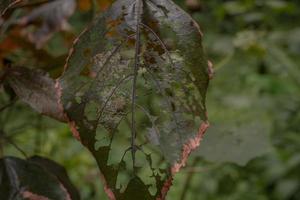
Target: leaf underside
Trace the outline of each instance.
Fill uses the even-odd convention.
[[[201,40],[202,36],[198,25],[183,11],[170,0],[120,0],[115,2],[109,10],[101,16],[79,37],[70,53],[64,73],[58,82],[61,95],[61,103],[68,117],[73,132],[76,136],[91,152],[97,161],[105,186],[106,191],[110,199],[146,199],[164,199],[174,173],[183,165],[190,151],[197,146],[207,126],[205,98],[209,80],[207,66],[207,61],[204,55]]]

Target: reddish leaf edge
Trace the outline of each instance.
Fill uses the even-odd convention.
[[[38,194],[36,194],[28,190],[24,190],[26,191],[22,191],[21,194],[24,199],[35,200],[50,200],[49,198]],[[62,191],[64,191],[67,196],[66,196],[65,200],[72,200],[70,196],[70,195],[65,187],[61,184],[60,185],[60,189],[61,187]]]
[[[171,177],[167,178],[163,185],[160,196],[155,199],[158,200],[164,200],[173,183],[173,178],[177,172],[179,172],[181,168],[185,166],[188,158],[191,153],[200,146],[203,137],[206,131],[210,125],[208,121],[203,121],[200,125],[197,135],[193,138],[189,139],[184,145],[182,149],[181,157],[180,157],[179,161],[172,165],[170,169],[171,173]],[[79,132],[77,130],[75,121],[70,120],[70,119],[64,111],[63,105],[61,101],[62,93],[62,88],[60,84],[60,77],[56,81],[55,87],[57,91],[58,97],[58,104],[61,111],[64,115],[74,137],[84,145],[81,141]],[[76,44],[77,44],[80,38],[84,33],[88,31],[92,24],[85,28],[73,42],[73,44],[70,50],[65,63],[64,68],[63,75],[68,68],[68,64],[71,56],[74,53]],[[99,170],[101,180],[103,184],[104,190],[110,200],[117,200],[111,188],[109,187],[105,178],[101,171]],[[213,66],[212,62],[208,60],[208,65],[209,79],[212,79],[214,74]],[[200,29],[199,24],[195,23],[202,37],[203,35]]]
[[[179,172],[181,168],[185,166],[189,156],[195,149],[199,147],[202,139],[206,131],[210,125],[208,121],[203,121],[200,125],[197,135],[193,138],[189,139],[184,145],[182,149],[181,157],[180,157],[179,161],[172,165],[170,169],[171,175],[169,178],[167,178],[163,185],[160,196],[155,199],[157,200],[164,200],[166,197],[169,190],[173,183],[173,178],[177,172]],[[57,91],[58,97],[58,104],[61,111],[64,115],[70,128],[73,135],[76,139],[82,143],[81,141],[79,132],[77,130],[75,121],[70,120],[70,119],[64,111],[63,105],[61,101],[62,93],[62,88],[60,84],[60,80],[59,77],[56,81],[55,87]],[[75,52],[75,46],[78,42],[80,37],[89,29],[90,25],[84,29],[81,33],[73,42],[72,48],[70,49],[69,54],[66,60],[63,74],[67,70],[70,57]],[[100,178],[103,184],[104,190],[110,200],[117,200],[111,188],[109,187],[105,178],[101,171],[99,170],[100,174]],[[209,78],[212,79],[214,74],[213,66],[212,62],[208,60],[208,66]],[[200,30],[201,36],[202,34]]]
[[[79,132],[77,130],[76,123],[70,119],[64,109],[63,105],[61,101],[62,93],[62,88],[59,81],[59,77],[56,81],[55,87],[59,98],[58,99],[58,103],[60,111],[61,111],[66,119],[71,131],[74,138],[76,138],[84,147],[86,146],[82,143]],[[104,190],[110,200],[116,200],[116,198],[111,188],[109,187],[105,178],[101,171],[99,169],[100,177],[104,187]]]
[[[50,199],[44,196],[39,195],[31,192],[31,191],[26,190],[26,191],[21,192],[22,196],[24,199],[35,200],[48,200]]]
[[[206,131],[209,127],[210,125],[208,121],[205,121],[201,123],[199,130],[197,134],[194,138],[189,139],[183,146],[181,155],[180,160],[171,166],[171,175],[164,183],[163,187],[161,191],[161,196],[156,199],[157,200],[164,200],[166,197],[169,190],[173,183],[173,178],[175,175],[175,174],[179,172],[181,168],[185,166],[187,162],[187,160],[189,156],[193,151],[199,147],[204,135]]]
[[[63,114],[64,118],[68,124],[72,133],[74,138],[75,138],[80,142],[81,142],[80,135],[78,131],[77,132],[76,123],[74,121],[70,120],[70,119],[64,109],[63,104],[61,101],[62,95],[62,88],[59,81],[59,77],[57,80],[56,78],[55,85],[56,93],[58,97],[58,102],[57,102],[59,110]]]
[[[164,200],[173,183],[173,178],[175,174],[179,172],[181,168],[185,166],[188,158],[191,153],[200,146],[200,144],[206,131],[209,127],[210,125],[208,121],[205,121],[201,123],[201,124],[197,134],[194,138],[189,139],[183,146],[181,156],[179,160],[179,161],[172,165],[170,169],[171,175],[164,183],[161,192],[160,196],[155,199],[157,200]],[[59,99],[58,97],[58,103],[59,107],[67,120],[69,126],[73,135],[76,139],[82,143],[81,141],[79,132],[78,132],[76,127],[76,123],[70,119],[64,111],[63,105],[61,101],[62,93],[62,89],[60,83],[58,78],[55,85]],[[99,169],[100,173],[100,178],[102,181],[104,188],[104,190],[110,200],[116,200],[116,198],[111,188],[109,187],[105,178],[101,171]]]

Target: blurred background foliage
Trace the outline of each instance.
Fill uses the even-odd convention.
[[[211,82],[207,98],[208,113],[211,125],[198,151],[193,153],[187,165],[174,179],[174,185],[168,195],[168,200],[242,200],[263,200],[267,199],[282,200],[300,200],[300,56],[300,0],[176,0],[178,4],[195,18],[204,34],[203,43],[209,58],[214,64],[215,75]],[[72,180],[81,192],[82,199],[108,199],[104,193],[95,162],[87,150],[74,139],[66,125],[36,114],[26,105],[16,100],[12,91],[4,86],[0,94],[0,138],[2,154],[24,157],[38,154],[52,159],[65,166]],[[1,33],[0,58],[8,59],[18,65],[46,70],[54,77],[60,76],[65,59],[74,39],[91,21],[96,14],[106,9],[110,5],[110,0],[79,0],[75,14],[70,19],[71,31],[56,32],[41,50],[36,50],[33,44],[16,36],[22,31],[6,24],[10,37]],[[23,15],[22,11],[16,10],[10,18],[16,19]]]

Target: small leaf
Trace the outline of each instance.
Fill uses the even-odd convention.
[[[25,69],[27,68],[16,67],[8,69],[8,73],[6,76],[7,81],[18,97],[23,101],[31,106],[35,110],[40,113],[51,117],[56,119],[60,121],[66,121],[66,119],[61,108],[59,106],[58,100],[58,96],[57,92],[55,88],[55,81],[46,74],[40,71]]]
[[[206,114],[205,99],[209,80],[208,63],[202,48],[202,35],[198,26],[190,16],[169,0],[117,0],[111,8],[97,19],[77,40],[68,58],[65,71],[60,79],[59,86],[61,90],[61,102],[69,119],[72,131],[93,154],[101,171],[106,191],[110,199],[127,199],[132,186],[139,184],[146,191],[136,190],[136,196],[140,199],[164,199],[172,180],[172,175],[185,165],[186,160],[191,151],[197,147],[208,125]],[[156,128],[155,146],[147,138],[149,128]],[[147,190],[151,186],[155,191]]]
[[[31,42],[35,43],[37,48],[40,48],[51,38],[52,34],[61,30],[69,30],[70,26],[66,20],[74,13],[76,6],[76,0],[55,0],[57,1],[52,1],[37,8],[28,14],[28,15],[23,17],[19,20],[18,24],[23,26],[27,26],[40,20],[42,21],[42,25],[34,32],[28,33],[28,37]]]
[[[39,165],[32,162],[13,157],[7,157],[0,159],[0,199],[33,199],[46,200],[50,199],[61,200],[72,200],[64,187],[55,176],[54,176],[48,171]]]

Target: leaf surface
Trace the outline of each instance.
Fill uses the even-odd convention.
[[[172,175],[183,166],[190,152],[198,146],[203,134],[208,126],[205,103],[206,92],[209,80],[208,67],[208,62],[204,54],[201,42],[202,35],[198,26],[192,18],[171,1],[145,0],[120,0],[115,2],[109,10],[101,16],[79,37],[70,53],[64,73],[57,84],[61,92],[61,102],[69,119],[73,132],[92,153],[96,159],[101,172],[107,193],[110,199],[126,199],[130,196],[134,196],[138,199],[164,199],[171,183]]]
[[[32,199],[46,200],[50,199],[63,200],[70,200],[70,197],[63,185],[59,182],[57,178],[50,173],[39,165],[32,162],[13,157],[7,157],[0,159],[0,199]]]
[[[18,67],[14,67],[9,69],[6,78],[9,84],[20,99],[24,102],[28,104],[35,110],[40,113],[51,117],[56,119],[60,121],[66,121],[63,112],[60,108],[58,103],[59,99],[55,86],[55,81],[45,73],[41,71],[35,70],[31,70],[26,68]]]
[[[57,163],[49,159],[42,157],[38,156],[34,156],[30,158],[29,157],[28,161],[33,162],[41,166],[56,177],[64,187],[66,189],[72,200],[78,200],[80,199],[80,195],[77,189],[73,184],[70,179],[65,168]]]

